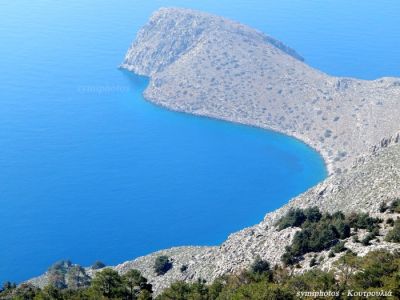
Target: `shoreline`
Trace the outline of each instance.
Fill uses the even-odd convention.
[[[162,9],[154,14],[149,24],[141,30],[120,67],[149,78],[149,83],[142,96],[145,100],[172,111],[255,127],[291,137],[317,152],[323,160],[327,174],[324,180],[297,196],[281,207],[268,213],[260,223],[233,233],[220,245],[200,248],[194,246],[169,248],[136,258],[113,267],[121,273],[133,267],[139,269],[161,289],[170,282],[198,278],[210,278],[237,270],[251,263],[256,253],[275,264],[295,232],[278,233],[274,228],[274,221],[291,207],[317,206],[325,211],[343,210],[349,212],[356,210],[377,211],[382,195],[380,190],[382,177],[386,177],[385,182],[394,182],[397,174],[391,169],[383,173],[373,164],[366,164],[357,170],[351,166],[361,155],[368,155],[370,148],[398,130],[398,97],[400,93],[400,79],[389,77],[370,81],[329,76],[297,60],[272,44],[265,41],[261,34],[246,26],[216,16],[183,9]],[[177,266],[182,263],[188,263],[192,278],[175,268],[162,277],[155,276],[151,268],[157,254],[171,254]],[[396,153],[386,161],[384,152],[381,158],[385,167],[390,166]],[[389,186],[390,193],[384,195],[396,195],[398,191]],[[233,56],[238,67],[231,66]],[[185,45],[185,49],[180,49],[180,39]],[[367,183],[366,189],[360,182]]]
[[[117,67],[123,71],[134,73],[135,76],[139,76],[148,79],[148,84],[145,89],[142,93],[142,97],[147,101],[153,104],[173,112],[183,113],[185,114],[203,118],[208,118],[222,121],[256,128],[273,132],[292,138],[312,149],[321,157],[324,162],[325,170],[326,172],[324,180],[334,174],[334,170],[333,163],[329,161],[329,157],[326,152],[319,148],[311,142],[311,140],[295,132],[287,132],[280,130],[277,126],[276,128],[260,125],[262,124],[253,124],[249,122],[242,121],[235,119],[231,119],[222,117],[207,113],[197,113],[192,111],[176,108],[178,107],[170,106],[150,97],[146,96],[146,91],[150,86],[153,79],[151,75],[147,75],[139,73],[132,69],[129,65],[125,64],[121,64]]]

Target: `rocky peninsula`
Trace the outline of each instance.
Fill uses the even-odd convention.
[[[333,212],[340,210],[347,213],[364,211],[384,219],[389,217],[379,210],[381,203],[388,203],[400,197],[400,138],[399,134],[400,104],[400,78],[383,78],[371,81],[330,76],[307,65],[299,54],[281,42],[249,27],[221,17],[186,9],[164,8],[156,12],[138,34],[136,39],[128,51],[121,67],[150,78],[150,83],[144,94],[148,100],[172,110],[231,121],[274,130],[300,139],[319,151],[326,161],[330,175],[325,181],[294,199],[284,207],[267,215],[261,223],[233,234],[220,246],[208,247],[181,247],[164,250],[112,267],[122,273],[133,268],[140,270],[152,283],[157,292],[178,280],[194,281],[201,277],[209,281],[226,273],[237,272],[249,266],[257,255],[276,265],[298,229],[290,228],[278,231],[274,223],[292,207],[302,208],[316,206],[324,212]],[[364,246],[347,239],[346,247],[361,255],[375,249],[400,249],[400,244],[381,241]],[[157,276],[153,270],[155,258],[162,254],[171,258],[174,267],[163,276]],[[41,287],[47,283],[46,274],[29,281]],[[326,258],[319,268],[329,268],[336,258],[328,258],[325,252]],[[307,270],[310,257],[306,256],[302,268]],[[183,272],[179,269],[183,264],[188,268]],[[381,234],[385,233],[386,227],[381,227]],[[393,213],[392,218],[400,217]]]

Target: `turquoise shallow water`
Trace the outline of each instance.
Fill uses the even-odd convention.
[[[98,259],[112,265],[161,248],[187,244],[210,245],[223,241],[229,233],[260,221],[266,212],[273,210],[324,178],[326,174],[323,162],[319,155],[303,143],[276,133],[220,121],[171,112],[146,102],[141,95],[147,80],[117,69],[138,28],[145,23],[151,12],[161,6],[186,6],[221,14],[249,24],[273,35],[297,49],[313,65],[331,73],[371,78],[398,72],[398,54],[383,46],[385,41],[399,44],[399,34],[390,29],[394,19],[387,17],[379,28],[386,29],[383,36],[373,31],[361,39],[364,46],[374,39],[375,48],[355,46],[354,35],[363,17],[354,16],[354,27],[348,28],[352,23],[341,15],[328,19],[327,15],[342,12],[334,4],[323,5],[317,1],[282,1],[278,4],[264,1],[133,1],[124,0],[72,2],[15,0],[0,3],[0,145],[0,227],[2,231],[0,253],[0,281],[9,280],[19,281],[41,273],[56,260],[68,258],[85,266]],[[381,11],[370,5],[369,14],[372,23],[377,22],[379,14],[393,15],[395,10]],[[389,51],[377,57],[371,54],[384,50]],[[344,35],[346,47],[338,42]],[[395,2],[388,0],[387,5],[396,6]],[[357,60],[364,66],[360,71]],[[336,21],[336,31],[331,31]]]

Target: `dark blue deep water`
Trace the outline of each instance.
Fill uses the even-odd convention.
[[[49,1],[12,0],[0,3],[0,280],[20,281],[41,273],[56,260],[67,258],[86,266],[98,259],[112,265],[164,247],[190,244],[207,245],[220,243],[232,232],[260,221],[264,215],[323,179],[327,175],[322,159],[317,153],[299,141],[268,131],[168,111],[146,102],[141,95],[147,80],[117,69],[138,28],[145,23],[152,11],[161,6],[182,6],[196,8],[233,18],[262,30],[294,47],[310,64],[331,74],[373,78],[385,75],[400,75],[398,16],[400,9],[398,1],[375,1],[373,5],[358,1],[278,1],[210,1],[131,1],[125,0]]]

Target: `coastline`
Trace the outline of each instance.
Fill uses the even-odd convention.
[[[220,120],[226,122],[239,124],[251,127],[259,128],[265,130],[273,132],[290,137],[294,139],[312,149],[319,154],[322,159],[323,159],[326,173],[324,177],[325,179],[330,176],[334,174],[334,165],[329,161],[329,157],[325,151],[312,143],[308,138],[299,134],[295,132],[289,132],[283,131],[278,127],[272,127],[264,126],[261,124],[256,124],[243,120],[234,119],[226,118],[212,114],[192,111],[178,108],[159,101],[146,95],[146,91],[150,86],[153,79],[151,75],[147,75],[136,71],[131,69],[129,66],[130,65],[122,64],[118,66],[119,70],[131,72],[137,76],[145,77],[148,81],[147,88],[143,91],[142,95],[145,100],[153,104],[163,108],[170,111],[182,113],[199,117],[204,118],[208,118],[216,120]]]
[[[290,241],[295,231],[278,232],[273,228],[274,221],[292,207],[305,207],[315,205],[326,211],[332,212],[339,209],[348,212],[355,210],[377,212],[381,195],[373,189],[383,177],[391,179],[396,177],[395,170],[370,178],[366,175],[370,171],[368,163],[357,171],[350,166],[362,155],[368,155],[371,146],[390,134],[397,125],[396,119],[397,96],[400,90],[394,84],[397,79],[387,78],[371,81],[334,77],[319,73],[311,68],[268,45],[264,47],[268,53],[267,62],[274,62],[280,67],[291,66],[277,75],[276,82],[283,86],[293,83],[286,78],[287,74],[292,74],[298,85],[288,95],[272,94],[258,86],[256,98],[251,98],[257,105],[243,97],[234,98],[234,103],[248,108],[245,114],[240,114],[234,105],[225,101],[217,110],[212,105],[212,99],[203,99],[197,90],[208,88],[207,84],[193,87],[191,79],[196,78],[199,68],[195,66],[203,55],[204,40],[197,41],[184,53],[178,53],[170,65],[164,65],[163,50],[154,45],[154,53],[159,55],[160,64],[149,62],[139,55],[147,50],[147,32],[142,32],[132,47],[132,54],[127,56],[131,64],[124,63],[119,67],[150,78],[149,84],[143,95],[147,101],[173,111],[265,129],[292,137],[318,152],[323,159],[328,173],[325,180],[298,196],[282,207],[267,214],[264,220],[258,224],[233,233],[220,246],[204,247],[177,247],[159,251],[113,267],[121,273],[131,268],[137,268],[153,281],[157,290],[162,289],[175,280],[194,280],[198,278],[212,279],[225,273],[237,271],[250,264],[256,254],[276,264],[284,248]],[[252,109],[260,107],[266,97],[276,97],[284,103],[289,102],[290,108],[297,107],[295,100],[304,100],[304,107],[298,107],[297,111],[302,111],[305,120],[311,120],[313,129],[309,134],[301,134],[302,127],[298,125],[295,118],[283,123],[276,122],[264,123],[256,118],[252,118]],[[171,255],[177,265],[189,262],[190,274],[180,274],[178,270],[172,270],[161,278],[154,275],[151,269],[155,256],[161,254]],[[156,14],[154,18],[177,19],[182,14],[197,19],[196,13],[172,9]],[[327,129],[331,130],[340,142],[324,145],[319,139]],[[350,183],[357,183],[361,179],[373,190],[366,196],[358,188],[354,191]],[[220,34],[221,44],[228,37],[235,41],[236,36],[219,28],[211,34]],[[378,104],[369,110],[377,95],[383,98],[385,112]],[[287,112],[285,107],[274,106],[272,112],[278,117]],[[177,92],[186,88],[193,92],[194,96],[191,100]],[[150,36],[162,33],[164,29],[147,27]],[[337,162],[334,155],[327,153],[331,151],[348,153]],[[305,80],[298,74],[290,73],[291,67],[302,70]],[[225,100],[225,91],[213,93],[218,100]],[[310,89],[303,93],[298,88],[303,84]],[[368,116],[374,117],[367,125],[362,121]],[[250,73],[258,66],[252,66],[248,70],[243,67],[245,71]],[[337,114],[342,118],[339,122],[332,121]],[[396,196],[392,186],[387,195]],[[317,104],[322,116],[322,122],[319,112],[313,110]],[[220,54],[220,50],[214,48],[216,57]],[[186,35],[183,28],[178,28],[182,35]],[[382,130],[374,128],[381,123]],[[226,76],[236,84],[236,79]],[[207,15],[199,18],[214,18]],[[223,24],[231,29],[232,24]],[[348,191],[343,191],[343,182]],[[339,172],[337,166],[345,168]],[[335,123],[340,125],[334,128]]]

